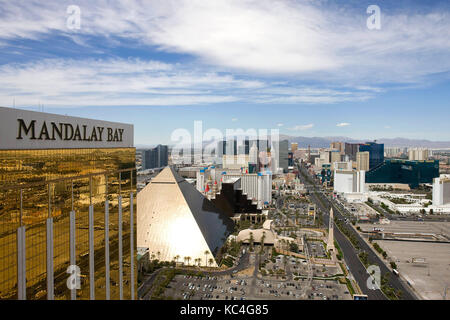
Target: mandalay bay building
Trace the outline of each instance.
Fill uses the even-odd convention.
[[[7,108],[0,108],[0,299],[135,299],[136,295],[136,195],[135,149],[133,145],[133,125],[101,121]]]

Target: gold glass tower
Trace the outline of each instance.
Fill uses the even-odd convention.
[[[133,126],[85,119],[65,117],[21,110],[0,108],[0,137],[5,138],[0,144],[0,299],[134,299],[136,295],[136,188],[135,149],[132,142]],[[81,128],[80,137],[60,134],[57,130],[53,141],[51,127],[64,130],[69,123],[75,135],[77,127]],[[82,131],[99,133],[95,139],[84,135]],[[119,138],[114,138],[115,129]]]

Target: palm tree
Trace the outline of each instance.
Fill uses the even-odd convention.
[[[159,251],[157,252],[158,260],[160,260],[160,258],[161,252]]]
[[[282,239],[282,244],[283,250],[286,250],[286,245],[287,241],[284,239]]]
[[[187,260],[187,257],[185,257],[183,258],[184,262],[185,264]]]
[[[209,255],[209,251],[207,250],[204,251],[205,257],[205,265],[207,265],[207,256]]]
[[[178,259],[181,257],[178,255],[177,254],[174,258],[176,262],[177,263],[178,263]]]
[[[189,263],[191,259],[191,257],[189,256],[186,257],[186,259],[189,266]]]
[[[153,252],[151,255],[151,259],[154,260],[155,259],[155,255]]]
[[[253,245],[254,241],[253,233],[251,232],[250,231],[250,236],[249,240],[250,244],[250,248],[253,249]]]
[[[264,243],[266,235],[265,236],[265,231],[263,231],[260,241],[261,243],[261,248],[260,252],[261,254],[264,250]]]
[[[211,258],[207,261],[209,262],[209,266],[210,266],[214,263],[214,259]]]

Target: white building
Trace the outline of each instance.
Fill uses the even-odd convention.
[[[404,154],[406,154],[407,148],[401,147],[385,147],[384,152],[385,150],[385,156],[389,158],[397,158]]]
[[[352,170],[352,161],[348,161],[346,162],[334,162],[332,168],[332,169],[337,170]]]
[[[343,170],[334,170],[334,191],[341,193],[365,193],[365,171]]]
[[[411,160],[428,160],[429,155],[429,151],[428,149],[420,148],[409,148],[408,151],[408,159]]]
[[[357,152],[356,156],[357,162],[356,170],[361,170],[368,171],[369,169],[369,165],[370,155],[368,151],[364,151],[366,152]]]
[[[434,178],[433,181],[432,202],[434,206],[440,206],[448,204],[450,204],[450,175],[442,175],[438,178]]]
[[[240,178],[241,180],[242,193],[247,196],[248,199],[257,204],[257,209],[262,209],[266,205],[271,203],[272,197],[272,174],[270,171],[262,172],[255,174],[232,172],[227,171],[222,173],[224,181],[231,178]]]

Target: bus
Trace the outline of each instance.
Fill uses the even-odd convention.
[[[368,300],[368,296],[363,294],[354,294],[353,296],[353,300]]]

